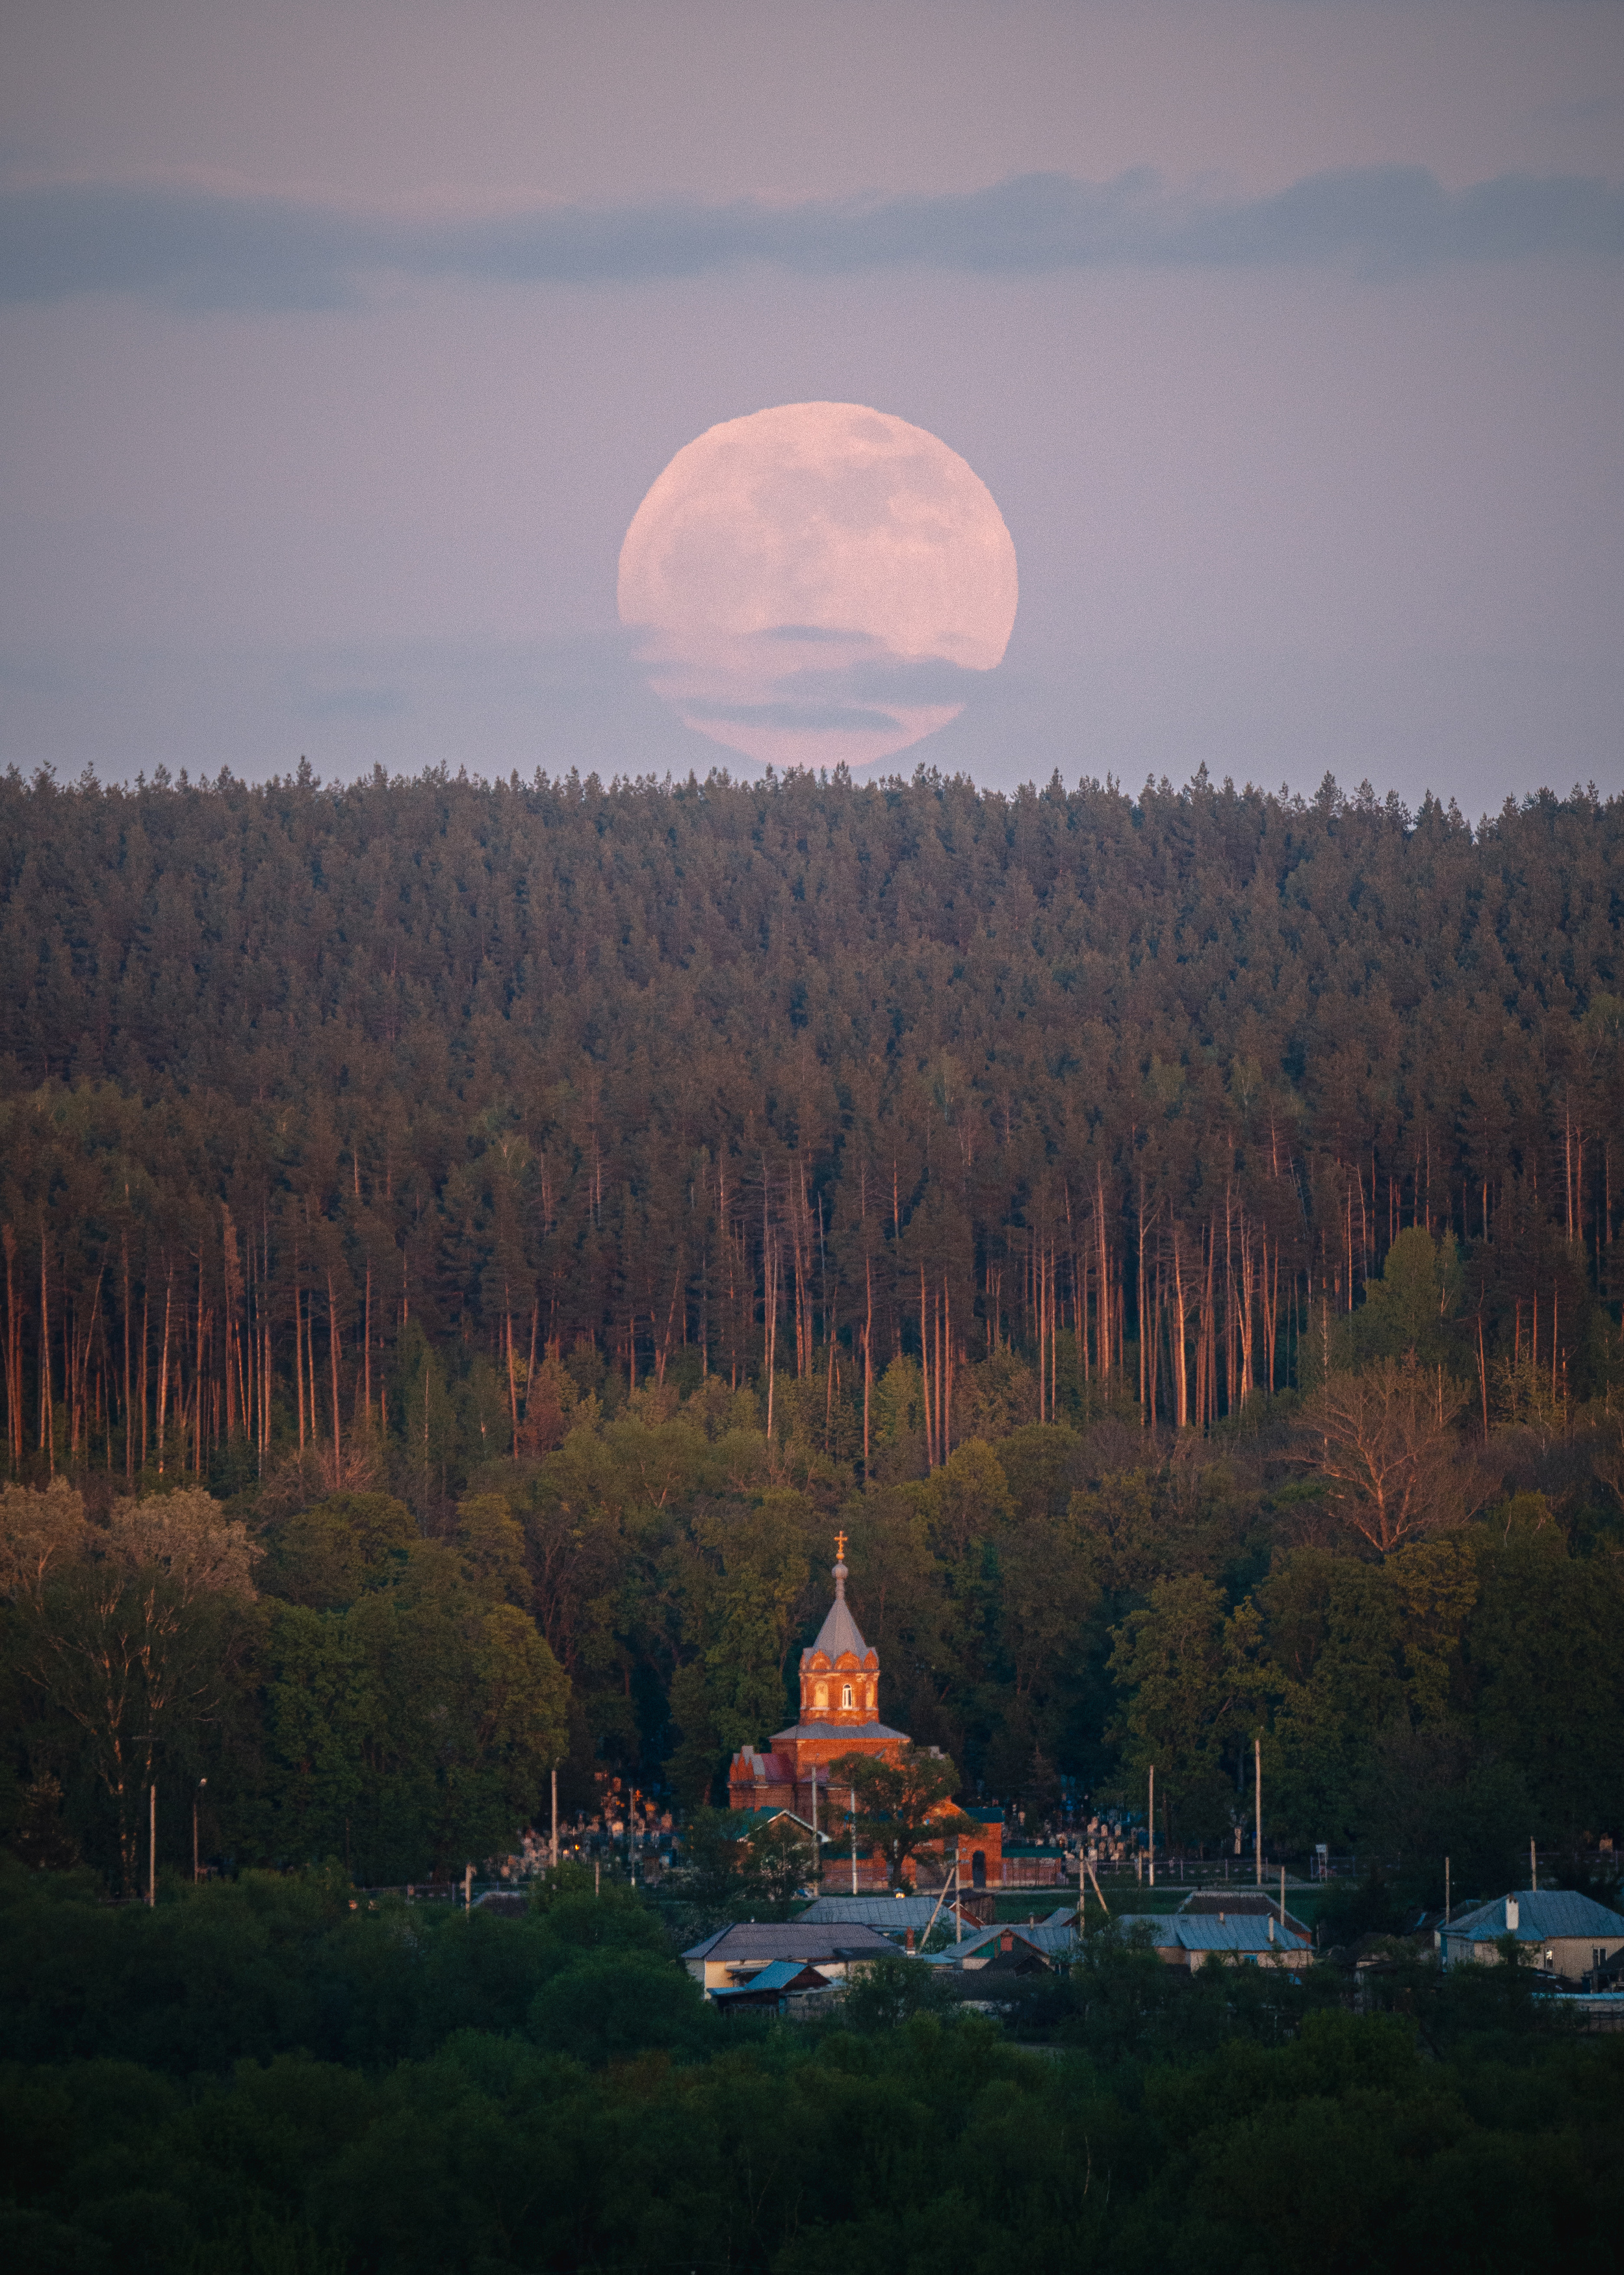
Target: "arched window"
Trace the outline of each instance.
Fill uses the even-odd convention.
[[[842,1707],[846,1709],[851,1708],[853,1704],[853,1691],[851,1684],[848,1683],[842,1686]]]

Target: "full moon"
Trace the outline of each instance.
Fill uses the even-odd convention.
[[[934,435],[895,416],[857,404],[820,402],[781,405],[714,426],[680,450],[649,489],[627,531],[619,561],[618,608],[654,687],[694,729],[758,761],[780,766],[868,765],[900,751],[956,717],[973,686],[1002,660],[1016,612],[1017,575],[1014,545],[992,494],[963,459]]]

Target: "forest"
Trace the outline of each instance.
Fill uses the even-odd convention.
[[[604,1775],[714,1800],[729,1754],[789,1719],[794,1658],[823,1614],[835,1527],[850,1534],[852,1605],[882,1660],[884,1719],[952,1757],[970,1793],[1044,1813],[1062,1788],[1137,1800],[1154,1761],[1163,1840],[1194,1848],[1229,1841],[1256,1735],[1268,1751],[1271,1840],[1382,1857],[1425,1901],[1445,1852],[1485,1893],[1530,1840],[1578,1850],[1624,1827],[1624,1681],[1612,1644],[1624,1606],[1624,1265],[1611,1155],[1624,1124],[1624,800],[1544,794],[1482,821],[1326,785],[1312,801],[1210,782],[985,792],[948,779],[484,782],[443,774],[325,788],[305,767],[278,782],[0,780],[0,1242],[4,1247],[0,1831],[19,1855],[132,1885],[142,1792],[158,1787],[161,1848],[179,1863],[200,1794],[203,1850],[238,1864],[344,1864],[366,1883],[422,1878],[510,1842],[558,1759],[565,1807],[589,1806]]]
[[[727,2267],[752,2275],[883,2271],[1107,2264],[1130,2275],[1190,2263],[1235,2275],[1263,2266],[1521,2275],[1530,2267],[1609,2265],[1624,2204],[1617,2147],[1624,2040],[1563,2031],[1520,1968],[1384,1976],[1383,2012],[1347,2013],[1329,1968],[1300,1980],[1210,1969],[1181,1983],[1150,1954],[1093,1933],[1075,1969],[1045,1985],[1042,2059],[980,2015],[922,1997],[918,1963],[884,1962],[826,2023],[721,2016],[672,1961],[655,1908],[623,1888],[553,1884],[523,1920],[386,1902],[353,1910],[343,1874],[268,1875],[170,1892],[155,1908],[107,1906],[92,1881],[0,1865],[0,2241],[11,2266],[59,2275],[351,2275]]]

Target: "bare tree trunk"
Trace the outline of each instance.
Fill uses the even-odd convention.
[[[54,1415],[52,1407],[49,1302],[48,1246],[43,1214],[41,1218],[40,1448],[48,1451],[48,1474],[54,1478]]]
[[[329,1319],[329,1356],[333,1425],[333,1478],[336,1491],[342,1483],[342,1440],[340,1410],[339,1359],[339,1335],[333,1278],[329,1268],[327,1276]]]
[[[871,1476],[871,1409],[872,1378],[872,1258],[865,1256],[865,1285],[866,1308],[864,1332],[864,1467],[865,1489]]]
[[[923,1402],[926,1444],[927,1470],[933,1470],[935,1463],[930,1384],[930,1358],[927,1299],[925,1267],[920,1264],[920,1322]]]
[[[164,1323],[160,1369],[156,1424],[157,1467],[160,1476],[164,1473],[168,1393],[168,1371],[172,1302],[173,1266],[166,1260],[167,1273]]]

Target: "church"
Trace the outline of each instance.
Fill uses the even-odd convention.
[[[835,1786],[832,1825],[827,1763],[854,1751],[897,1760],[911,1742],[907,1735],[888,1727],[879,1717],[880,1663],[876,1651],[865,1642],[846,1599],[845,1533],[836,1536],[837,1558],[833,1568],[835,1599],[816,1639],[800,1656],[800,1710],[796,1724],[773,1735],[762,1750],[745,1748],[734,1757],[729,1772],[729,1803],[733,1810],[782,1808],[825,1832],[838,1830],[846,1795]],[[961,1884],[966,1888],[1001,1883],[1002,1818],[975,1811],[978,1820],[974,1851],[960,1857]],[[884,1862],[877,1856],[858,1857],[857,1884],[869,1888],[886,1883]],[[824,1869],[833,1878],[838,1856],[824,1851]],[[943,1842],[926,1859],[941,1873]]]

